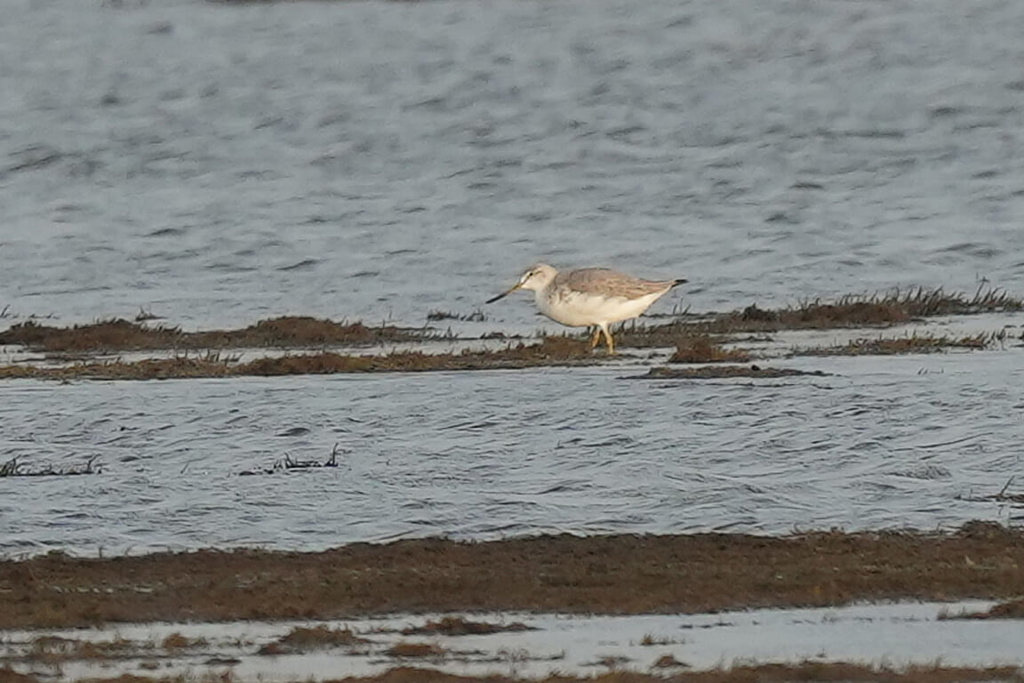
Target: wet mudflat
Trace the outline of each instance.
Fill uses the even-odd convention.
[[[30,321],[10,325],[0,336],[7,362],[0,362],[0,379],[152,379],[353,373],[446,371],[592,365],[613,360],[585,343],[586,333],[532,336],[512,335],[495,328],[476,337],[462,337],[430,327],[415,330],[292,316],[260,321],[242,329],[183,332],[179,327],[118,319],[62,328]],[[670,316],[668,321],[650,324],[631,322],[617,330],[620,348],[645,350],[674,349],[665,359],[668,363],[741,363],[778,354],[787,345],[786,332],[814,330],[884,330],[903,327],[901,334],[874,337],[850,336],[847,342],[788,349],[789,355],[872,355],[940,352],[952,349],[985,349],[1013,340],[1017,314],[1024,306],[1020,298],[993,287],[981,287],[971,296],[921,288],[882,295],[843,296],[831,302],[816,300],[774,311],[752,305],[733,312]],[[927,323],[939,317],[967,319],[998,316],[996,329],[957,335],[934,333]],[[757,367],[732,366],[727,373],[702,371],[675,373],[690,378],[734,376],[766,377]]]
[[[325,621],[252,621],[211,624],[154,622],[77,630],[59,629],[6,631],[0,646],[0,671],[35,674],[30,680],[109,680],[121,675],[140,677],[132,680],[175,680],[302,681],[362,677],[383,681],[529,680],[684,681],[789,680],[910,681],[1019,680],[1019,642],[1024,626],[1019,622],[973,624],[946,618],[953,611],[984,608],[988,601],[947,603],[910,602],[828,608],[762,609],[701,615],[678,614],[618,616],[532,613],[404,614]]]
[[[610,359],[570,336],[526,338],[496,349],[473,348],[482,340],[444,339],[461,350],[445,352],[430,332],[383,356],[359,339],[324,339],[320,352],[306,353],[305,329],[337,331],[338,324],[284,325],[271,338],[255,339],[249,329],[215,333],[226,344],[199,355],[160,355],[185,333],[118,322],[65,329],[28,325],[10,329],[18,339],[5,383],[20,407],[24,432],[10,440],[0,479],[10,530],[0,568],[0,677],[25,683],[47,680],[185,680],[292,681],[354,676],[373,681],[470,680],[808,680],[916,681],[1018,680],[1024,535],[1011,525],[1024,505],[1008,455],[1017,437],[1019,330],[1016,306],[995,305],[949,315],[940,307],[916,315],[862,300],[802,306],[802,312],[755,310],[627,328],[624,354]],[[33,434],[69,431],[47,447]],[[180,378],[174,383],[99,381]],[[735,533],[677,533],[712,528]]]
[[[368,326],[360,322],[342,323],[303,316],[286,316],[260,321],[243,329],[195,331],[189,332],[166,324],[154,323],[142,316],[134,321],[116,319],[66,327],[53,326],[31,320],[11,325],[0,334],[0,345],[13,344],[23,346],[33,351],[54,352],[87,352],[156,349],[211,350],[252,347],[274,347],[281,348],[337,344],[352,346],[427,340],[440,335],[427,329],[410,329],[386,325]]]
[[[751,680],[1019,680],[1020,588],[1024,580],[1024,534],[997,524],[974,522],[948,533],[817,533],[774,537],[716,534],[669,536],[547,536],[481,543],[431,539],[345,546],[324,552],[208,551],[99,559],[72,558],[59,553],[0,565],[0,675],[11,681],[109,679],[128,673],[146,680],[201,675],[236,680],[292,681],[366,675],[374,680],[454,680],[437,673],[513,680],[612,675],[608,680],[648,680],[648,676],[684,681]]]
[[[212,350],[259,347],[272,348],[307,348],[313,346],[362,346],[459,338],[429,325],[416,329],[388,325],[370,326],[361,322],[343,323],[306,316],[286,316],[260,321],[244,328],[189,331],[161,322],[153,323],[150,316],[140,315],[134,320],[114,319],[63,327],[30,320],[10,324],[0,334],[0,345],[21,345],[30,350],[54,353],[132,351],[151,349]],[[628,324],[618,335],[622,344],[635,347],[671,346],[680,338],[799,329],[825,329],[857,327],[886,327],[937,316],[1019,312],[1024,310],[1024,300],[1004,290],[982,284],[973,295],[922,288],[871,295],[845,295],[830,301],[816,299],[778,309],[763,309],[754,304],[742,309],[723,313],[662,315],[671,321],[658,324]],[[500,328],[493,328],[484,338],[506,338]],[[483,323],[489,319],[481,312],[470,320]],[[445,316],[434,313],[427,316],[428,320],[445,320]]]
[[[0,379],[28,378],[69,380],[74,379],[138,380],[236,377],[397,372],[454,371],[586,366],[600,362],[584,342],[563,337],[546,337],[536,344],[515,343],[501,349],[479,351],[466,348],[456,352],[397,351],[381,355],[361,354],[357,355],[321,352],[256,357],[240,362],[238,357],[222,353],[179,354],[166,358],[144,358],[137,360],[106,359],[85,359],[49,367],[26,363],[0,367]]]
[[[761,607],[831,606],[866,600],[998,598],[1016,597],[1024,583],[1024,534],[992,523],[974,522],[948,533],[876,532],[853,533],[825,532],[776,537],[735,534],[703,534],[664,536],[544,536],[485,542],[461,542],[439,539],[404,540],[385,544],[355,544],[317,553],[209,550],[111,558],[75,558],[60,553],[0,564],[0,628],[92,626],[116,622],[269,619],[336,619],[350,616],[402,612],[511,611],[624,614],[702,612]]]

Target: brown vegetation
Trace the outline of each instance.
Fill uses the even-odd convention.
[[[657,646],[661,646],[675,644],[679,642],[665,637],[656,637],[651,634],[645,634],[639,644],[646,647]]]
[[[680,673],[669,679],[683,683],[777,683],[796,681],[824,681],[918,683],[954,683],[960,681],[1018,681],[1022,679],[1019,668],[1014,666],[1000,666],[976,668],[964,667],[944,667],[939,664],[913,666],[898,668],[885,665],[875,666],[856,663],[807,661],[794,664],[745,664],[713,670]]]
[[[430,634],[450,636],[475,635],[483,635],[501,632],[513,632],[531,630],[528,626],[519,622],[508,624],[498,624],[468,620],[462,617],[454,616],[448,616],[436,621],[427,621],[423,626],[407,628],[401,631],[403,635],[417,635]]]
[[[0,683],[40,683],[40,679],[32,675],[19,673],[8,666],[0,667]]]
[[[677,344],[675,352],[668,361],[674,363],[699,363],[722,362],[747,362],[750,357],[747,352],[739,349],[726,349],[719,344],[712,341],[710,337],[705,335],[681,339]]]
[[[46,635],[37,637],[33,640],[27,657],[35,661],[50,663],[73,660],[116,659],[138,656],[146,646],[135,641],[119,638],[106,641],[96,641],[69,639],[57,636]]]
[[[634,320],[624,323],[619,330],[614,333],[616,346],[623,348],[672,348],[695,336],[706,336],[709,332],[703,328],[709,318],[701,317],[692,318],[678,318],[669,323],[655,324],[645,324]]]
[[[67,366],[49,367],[20,365],[0,367],[0,378],[145,380],[150,379],[255,376],[384,372],[415,372],[496,369],[593,364],[600,361],[591,356],[586,342],[565,337],[545,337],[539,344],[517,344],[498,351],[463,351],[458,353],[432,354],[412,351],[391,353],[387,355],[345,355],[327,352],[314,354],[259,358],[248,362],[238,363],[215,354],[200,356],[183,356],[167,359],[149,359],[133,362],[116,361],[79,363]]]
[[[194,350],[238,348],[288,348],[342,345],[358,346],[438,338],[438,335],[427,330],[391,326],[369,327],[359,322],[348,324],[302,316],[286,316],[262,321],[241,330],[219,330],[184,332],[180,328],[161,325],[150,326],[121,319],[108,320],[65,328],[42,325],[32,321],[17,324],[0,333],[0,343],[21,345],[36,351],[53,352],[93,352],[139,350]]]
[[[61,360],[80,359],[78,363],[64,365],[20,364],[0,367],[0,379],[24,378],[77,379],[149,379],[383,372],[449,371],[579,365],[602,362],[605,357],[591,353],[582,335],[545,337],[539,345],[511,344],[504,349],[433,354],[411,350],[383,355],[357,355],[323,352],[260,358],[243,363],[220,353],[226,349],[259,348],[302,349],[450,339],[432,330],[342,323],[302,316],[290,316],[261,321],[244,329],[185,332],[178,327],[117,319],[60,329],[28,320],[0,332],[0,345],[11,344],[54,355]],[[779,310],[765,310],[753,305],[730,313],[678,317],[668,324],[648,326],[631,322],[615,333],[620,347],[676,347],[672,363],[747,362],[751,355],[742,349],[725,349],[722,343],[742,341],[739,336],[788,329],[888,326],[932,315],[1022,310],[1024,301],[994,289],[980,290],[972,297],[935,290],[918,289],[872,296],[844,296],[831,303],[815,300]],[[896,339],[860,339],[838,347],[794,350],[794,355],[845,355],[931,352],[951,348],[983,349],[1006,336],[999,333],[954,338],[916,334]],[[177,356],[133,361],[95,359],[89,354],[134,351],[176,350]],[[456,314],[433,312],[431,318],[452,317]],[[500,331],[483,336],[500,339]],[[151,320],[153,316],[140,314],[140,320]],[[458,319],[479,319],[474,315]]]
[[[982,333],[958,338],[946,336],[922,335],[914,334],[893,338],[884,338],[880,337],[872,339],[864,338],[853,340],[844,345],[839,346],[810,348],[794,351],[792,355],[830,356],[883,355],[942,352],[951,348],[983,349],[1002,339],[1003,335]]]
[[[352,647],[368,644],[370,641],[357,635],[350,629],[332,629],[321,625],[314,627],[296,627],[277,640],[260,648],[259,654],[268,655],[293,654],[312,650],[336,647]]]
[[[118,637],[108,640],[83,640],[52,635],[41,635],[31,639],[28,651],[24,656],[24,660],[49,664],[75,660],[103,660],[126,659],[156,654],[158,644],[150,641],[137,641]],[[202,638],[189,638],[177,632],[166,636],[159,644],[159,648],[170,654],[179,654],[184,650],[208,646],[208,642]]]
[[[189,638],[178,632],[175,632],[165,637],[161,642],[161,647],[165,650],[174,652],[180,650],[207,646],[208,642],[203,638]]]
[[[806,661],[797,663],[741,664],[704,671],[680,671],[649,673],[615,670],[602,674],[583,677],[554,674],[537,680],[497,674],[477,677],[449,673],[433,669],[406,666],[396,667],[378,675],[332,679],[340,683],[527,683],[653,683],[786,683],[794,681],[841,681],[853,683],[948,683],[992,681],[1019,683],[1024,677],[1017,666],[970,667],[928,666],[893,667],[888,665],[874,666],[857,663]],[[125,673],[115,678],[91,678],[84,683],[191,683],[207,681],[211,683],[230,683],[235,678],[227,673],[198,678],[187,675],[153,678]],[[0,683],[41,683],[36,676],[18,673],[8,668],[0,668]],[[667,668],[686,665],[662,658],[660,666]]]
[[[438,645],[430,643],[398,642],[383,652],[387,655],[396,658],[432,658],[443,657],[447,651],[444,648]]]
[[[839,605],[858,600],[988,598],[1016,598],[1024,581],[1024,532],[976,521],[953,533],[812,533],[783,537],[719,534],[664,536],[544,536],[475,543],[436,539],[405,540],[387,544],[354,544],[319,553],[210,550],[97,559],[75,558],[56,553],[24,560],[0,561],[0,628],[69,627],[113,622],[266,619],[331,619],[378,613],[512,610],[612,613],[699,612],[738,608]]]
[[[631,335],[650,336],[661,340],[663,345],[673,345],[678,338],[700,334],[727,334],[769,332],[794,329],[819,329],[869,327],[886,327],[918,319],[942,315],[961,315],[1024,310],[1024,299],[1011,296],[1001,290],[980,288],[973,297],[960,293],[948,294],[941,289],[918,288],[905,291],[897,290],[878,295],[845,295],[831,302],[816,299],[778,310],[765,310],[753,304],[741,310],[707,316],[694,320],[680,319],[664,325],[630,329]],[[632,337],[626,335],[619,344],[625,346]],[[665,340],[673,340],[671,344],[665,344]]]
[[[38,352],[110,352],[132,350],[203,350],[245,348],[304,348],[337,345],[370,345],[382,343],[409,342],[446,338],[429,328],[407,328],[385,325],[371,327],[360,322],[342,323],[305,316],[286,316],[264,320],[243,329],[186,332],[175,326],[141,324],[156,318],[142,311],[135,321],[113,319],[63,328],[28,321],[16,324],[0,333],[0,344],[21,345]],[[981,287],[972,297],[962,293],[947,294],[941,289],[895,290],[881,295],[847,295],[830,302],[815,299],[777,310],[760,309],[756,304],[731,312],[700,316],[684,315],[664,325],[626,324],[615,336],[621,347],[673,347],[689,336],[777,331],[787,329],[888,326],[930,316],[1024,310],[1024,300],[997,289]],[[433,310],[427,316],[428,320],[449,319],[483,321],[483,313],[461,314]]]
[[[652,668],[658,669],[682,667],[687,667],[688,665],[678,660],[672,654],[666,654],[657,659],[652,666]]]

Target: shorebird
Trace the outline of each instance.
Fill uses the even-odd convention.
[[[606,268],[585,268],[562,272],[547,264],[539,263],[525,271],[513,287],[485,302],[490,304],[519,289],[534,290],[535,303],[542,314],[562,325],[595,327],[591,342],[592,349],[597,346],[603,332],[609,354],[615,354],[614,342],[608,326],[613,323],[635,318],[642,314],[658,299],[674,287],[688,281],[683,279],[653,281],[641,279]]]

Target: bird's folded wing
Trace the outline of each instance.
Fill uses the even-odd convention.
[[[667,288],[670,282],[647,281],[622,273],[604,268],[585,268],[557,274],[555,281],[555,286],[564,285],[575,291],[595,295],[633,299],[648,295]]]

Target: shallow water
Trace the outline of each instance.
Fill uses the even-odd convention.
[[[76,640],[130,640],[143,644],[141,655],[116,661],[79,661],[61,664],[59,677],[64,680],[129,672],[145,674],[142,662],[156,663],[166,676],[185,671],[230,671],[237,680],[295,681],[378,674],[397,664],[425,666],[463,675],[499,674],[541,678],[556,670],[566,675],[593,676],[614,668],[656,672],[655,662],[667,655],[696,670],[754,663],[820,661],[844,661],[899,669],[908,666],[989,666],[1022,664],[1019,646],[1024,626],[1019,620],[964,621],[938,619],[941,614],[983,611],[992,604],[975,601],[958,603],[903,603],[818,609],[758,610],[701,615],[575,616],[544,614],[475,614],[472,620],[498,624],[522,623],[536,630],[465,636],[403,636],[394,631],[421,625],[433,615],[400,615],[379,619],[358,619],[326,624],[329,628],[349,629],[371,641],[349,653],[341,647],[283,656],[254,655],[261,645],[276,641],[296,626],[311,627],[309,622],[283,623],[239,622],[223,624],[142,624],[100,629],[45,632]],[[400,660],[384,655],[385,649],[397,643],[431,643],[449,652],[444,658]],[[167,653],[151,647],[173,633],[208,642],[190,653]],[[41,632],[12,631],[5,635],[3,653],[16,658]],[[234,660],[234,664],[209,664],[211,657]],[[35,669],[43,673],[48,667],[37,663]],[[14,663],[19,670],[29,668],[22,662]],[[679,672],[679,666],[661,672]]]
[[[691,279],[655,311],[726,309],[913,284],[971,290],[985,277],[1016,292],[1024,270],[1024,105],[1022,4],[997,1],[784,2],[758,8],[739,1],[501,0],[226,5],[197,1],[68,3],[8,2],[0,31],[0,186],[5,200],[0,240],[0,318],[13,323],[35,314],[69,322],[150,311],[189,328],[249,324],[261,317],[293,313],[421,325],[430,310],[470,313],[535,259],[577,265],[604,263],[644,275]],[[973,518],[1014,519],[1013,509],[965,498],[992,495],[1020,471],[1021,363],[1010,351],[922,358],[799,361],[795,365],[837,373],[835,377],[775,382],[640,383],[617,379],[636,370],[607,369],[149,383],[0,383],[0,453],[33,467],[79,465],[95,455],[104,472],[97,476],[0,479],[0,553],[14,554],[58,547],[88,553],[231,544],[310,548],[356,540],[445,533],[464,538],[539,532],[738,530],[774,533],[809,527],[942,526]],[[325,459],[336,442],[343,451],[341,468],[242,478],[242,470],[269,467],[285,456]],[[487,330],[519,330],[541,324],[528,300],[510,298],[488,309]]]
[[[0,550],[9,555],[61,547],[88,554],[229,545],[314,549],[352,541],[441,534],[461,538],[489,538],[542,531],[659,533],[713,530],[778,533],[817,528],[947,527],[971,519],[1015,520],[1016,509],[980,498],[996,494],[1021,470],[1022,351],[879,358],[792,359],[786,366],[826,370],[834,376],[767,381],[632,381],[622,376],[642,374],[643,367],[151,382],[6,383],[2,450],[30,467],[75,465],[95,455],[103,473],[70,477],[0,478],[0,515],[6,522]],[[294,460],[326,460],[337,443],[340,467],[249,476],[240,473],[270,468],[287,454]]]
[[[5,197],[0,239],[0,309],[76,321],[136,314],[141,307],[189,327],[253,322],[257,317],[297,313],[421,324],[430,310],[470,312],[536,259],[567,265],[607,264],[650,277],[689,277],[692,285],[658,307],[709,310],[906,285],[972,290],[981,276],[1011,288],[1024,274],[1024,156],[1023,6],[1002,0],[877,0],[851,3],[792,0],[758,8],[740,1],[604,0],[219,4],[192,0],[68,3],[8,2],[0,37],[0,182]],[[497,323],[535,323],[532,308],[520,300],[492,309]]]

